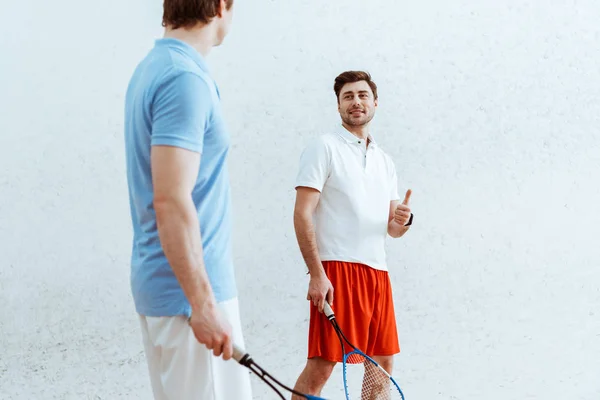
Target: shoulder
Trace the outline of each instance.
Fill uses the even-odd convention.
[[[385,166],[388,171],[391,172],[395,172],[396,168],[394,160],[391,155],[380,146],[378,144],[378,150]]]
[[[333,150],[337,144],[336,142],[338,139],[335,134],[321,134],[310,138],[309,138],[301,153],[300,160],[300,165],[309,165],[316,164],[329,165],[331,162]]]
[[[386,151],[383,148],[379,147],[379,150],[383,159],[385,160],[385,162],[393,165],[394,163],[394,162],[390,154]]]
[[[343,142],[343,140],[338,133],[325,133],[319,136],[320,140],[326,145],[331,147],[334,146],[338,145]]]
[[[177,97],[200,97],[204,100],[218,101],[218,91],[215,83],[211,76],[205,71],[200,68],[192,59],[169,48],[154,48],[147,56],[138,67],[138,77],[145,81],[151,96],[157,95],[165,95],[174,99]],[[177,96],[173,95],[175,92]]]
[[[167,89],[165,90],[173,89],[185,93],[194,93],[198,96],[208,97],[216,101],[217,92],[214,82],[208,77],[200,71],[176,65],[171,65],[164,69],[161,74],[157,77],[156,86],[156,90]]]
[[[312,158],[310,159],[318,158],[322,160],[330,160],[334,151],[333,151],[339,144],[339,135],[329,133],[325,133],[310,138],[306,144],[302,152],[302,158]]]
[[[198,90],[205,94],[218,95],[216,84],[210,75],[205,71],[191,58],[166,46],[153,47],[136,66],[132,74],[127,90],[137,97],[143,92],[145,100],[152,100],[155,93],[164,93],[175,87],[181,92]]]
[[[174,48],[165,46],[163,47],[156,47],[150,52],[147,58],[148,63],[153,65],[159,69],[165,71],[165,76],[175,76],[187,73],[198,77],[207,82],[212,82],[212,78],[207,71],[203,70],[189,55]]]
[[[194,70],[176,65],[167,65],[156,72],[153,82],[148,85],[148,90],[146,94],[146,101],[152,111],[165,110],[170,110],[176,114],[178,111],[187,110],[190,112],[206,112],[211,114],[216,110],[219,103],[219,96],[216,89],[207,78]]]
[[[332,133],[324,133],[326,134],[321,134],[314,137],[311,137],[305,145],[305,151],[326,151],[330,152],[332,148],[333,148],[339,144],[339,135]]]

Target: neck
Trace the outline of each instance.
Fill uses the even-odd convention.
[[[368,137],[368,124],[363,125],[359,126],[355,126],[349,125],[343,122],[342,123],[345,129],[346,129],[355,136],[361,139],[366,140]]]
[[[190,45],[198,51],[202,56],[206,57],[216,42],[216,33],[212,24],[199,24],[192,28],[180,28],[174,29],[167,27],[164,34],[164,38],[172,38],[180,40]]]

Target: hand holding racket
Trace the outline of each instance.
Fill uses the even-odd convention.
[[[333,326],[336,332],[342,347],[343,361],[343,376],[344,388],[347,400],[395,400],[400,399],[404,400],[404,396],[399,386],[394,379],[389,375],[387,371],[371,358],[358,349],[345,337],[336,320],[335,315],[328,302],[324,303],[324,313]],[[354,389],[355,383],[349,375],[347,371],[347,364],[363,364],[364,368],[364,375],[359,389]],[[350,348],[347,354],[345,344]]]
[[[277,393],[280,398],[285,400],[285,398],[281,392],[276,386],[300,397],[310,400],[327,400],[323,398],[305,394],[298,392],[283,384],[276,379],[257,364],[250,356],[250,355],[234,344],[233,347],[233,358],[240,364],[246,367],[253,372]]]
[[[197,341],[205,346],[213,352],[214,356],[222,356],[225,361],[232,357],[232,328],[230,324],[218,310],[214,302],[207,301],[199,312],[193,312],[188,319],[188,323]]]
[[[311,274],[307,296],[307,300],[311,301],[317,308],[321,312],[323,311],[324,303],[328,302],[333,305],[333,298],[334,290],[332,285],[326,274],[323,272],[316,274]]]
[[[239,363],[253,372],[278,394],[280,398],[285,400],[285,398],[276,385],[283,389],[308,400],[328,400],[323,398],[305,394],[294,390],[280,382],[262,368],[251,358],[249,354],[244,351],[237,345],[228,339],[225,347],[232,346],[232,353],[231,357]],[[215,356],[223,355],[223,358],[226,360],[230,358],[226,348],[217,354],[217,350],[207,345],[205,340],[205,344],[210,349],[212,349]],[[188,323],[192,325],[192,318],[191,315],[188,319]],[[198,340],[198,335],[194,332],[194,333]],[[225,326],[230,329],[229,325]]]

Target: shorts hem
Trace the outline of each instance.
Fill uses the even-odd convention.
[[[401,353],[401,350],[399,349],[395,349],[397,350],[392,350],[380,351],[374,352],[372,356],[371,354],[370,357],[375,357],[380,356],[384,357],[389,356],[394,356]]]
[[[343,361],[343,357],[341,358],[339,358],[332,356],[324,354],[310,354],[307,356],[307,360],[308,359],[320,358],[326,361],[338,363],[340,363]]]

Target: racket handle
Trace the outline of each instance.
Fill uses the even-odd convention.
[[[327,301],[325,301],[323,310],[325,315],[329,318],[335,315],[331,307]]]
[[[232,357],[238,362],[241,362],[244,357],[245,357],[247,353],[237,345],[234,342],[233,347],[233,353]]]

